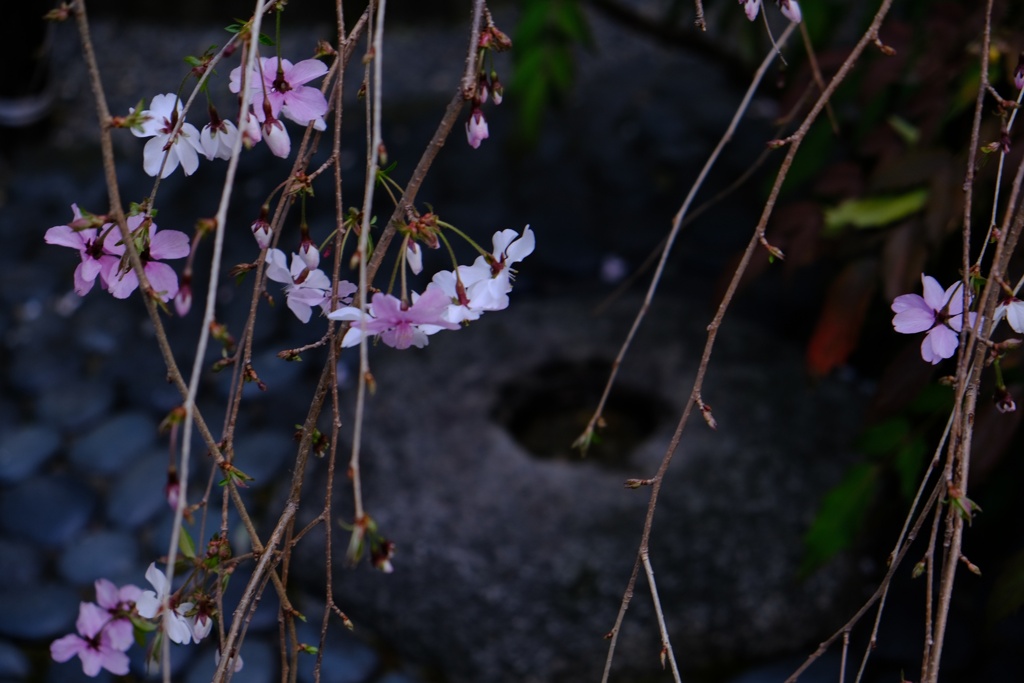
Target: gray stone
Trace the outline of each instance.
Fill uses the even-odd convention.
[[[32,425],[6,434],[0,440],[0,483],[10,483],[20,481],[35,473],[40,467],[56,453],[60,445],[60,438],[54,431],[37,425]]]
[[[259,638],[250,638],[246,637],[241,650],[243,669],[236,674],[234,680],[243,680],[247,683],[271,683],[278,679],[279,659],[276,643]],[[216,667],[215,648],[205,647],[196,658],[185,679],[186,683],[207,683],[212,680]]]
[[[334,620],[324,645],[320,681],[324,683],[367,683],[381,662],[375,651]],[[309,618],[308,622],[299,622],[297,627],[299,641],[315,645],[319,643],[321,618]],[[299,659],[298,680],[302,683],[313,683],[313,677],[315,658],[311,656]]]
[[[0,577],[3,577],[3,585],[8,588],[12,588],[20,586],[29,586],[37,581],[42,572],[42,559],[38,549],[26,542],[18,541],[6,538],[0,538]]]
[[[70,451],[70,459],[77,468],[86,473],[97,473],[108,474],[115,473],[125,468],[135,459],[150,455],[148,450],[155,440],[157,427],[155,422],[142,412],[131,412],[117,415],[103,421],[94,429],[74,442]]]
[[[95,503],[95,494],[82,480],[60,475],[35,477],[6,492],[0,499],[0,525],[10,533],[42,545],[59,547],[72,539],[87,523]]]
[[[79,603],[78,595],[68,587],[46,583],[33,586],[31,590],[4,588],[0,590],[0,635],[24,639],[40,639],[57,637],[73,630],[78,613]]]
[[[78,378],[81,370],[81,359],[77,354],[56,352],[53,346],[40,344],[19,347],[13,353],[10,372],[11,385],[30,396],[38,396],[48,391],[58,390],[67,384],[69,379]]]
[[[71,382],[61,386],[47,390],[38,400],[37,407],[39,420],[47,425],[73,432],[82,431],[95,423],[108,412],[112,404],[114,396],[112,387],[107,383],[99,380]]]
[[[235,465],[254,480],[250,486],[259,488],[273,482],[274,477],[289,458],[294,458],[298,443],[290,436],[295,429],[290,425],[279,425],[277,431],[252,431],[235,442]]]
[[[655,474],[689,393],[710,314],[682,300],[654,305],[620,373],[619,384],[672,410],[613,467],[571,455],[568,446],[582,426],[548,434],[564,456],[544,459],[532,456],[493,417],[510,409],[510,387],[556,360],[586,368],[595,359],[611,361],[640,302],[626,297],[599,319],[589,315],[596,301],[568,296],[542,302],[514,301],[508,310],[485,318],[458,334],[436,335],[426,350],[398,352],[379,346],[372,351],[377,391],[369,403],[364,432],[363,487],[365,505],[384,536],[397,543],[393,575],[360,568],[335,581],[337,600],[357,625],[375,630],[414,661],[439,662],[448,681],[550,681],[599,677],[615,615],[632,568],[650,488],[624,489],[625,478],[646,478]],[[679,660],[690,668],[762,658],[799,646],[834,624],[850,597],[851,571],[836,567],[802,582],[797,577],[804,533],[822,494],[839,480],[850,458],[862,398],[845,385],[825,380],[812,389],[805,384],[800,353],[763,330],[734,320],[724,324],[703,395],[720,425],[711,432],[697,414],[691,421],[663,485],[650,554]],[[657,628],[642,576],[619,641],[618,664],[631,671],[656,670]],[[564,420],[541,394],[514,399],[549,426]],[[323,566],[316,538],[311,538],[297,571]],[[576,411],[587,417],[600,395],[580,386]],[[350,492],[341,486],[334,510],[351,511]],[[343,537],[335,541],[337,567],[347,544]],[[604,437],[616,443],[613,426]]]
[[[159,450],[151,450],[138,457],[115,482],[108,498],[106,508],[107,519],[112,523],[124,529],[136,529],[151,519],[161,511],[171,512],[165,494],[169,461],[167,453]]]
[[[31,667],[28,659],[20,648],[9,642],[4,640],[0,640],[0,678],[19,679],[27,678],[30,672]]]
[[[138,548],[137,542],[130,534],[108,531],[101,531],[77,538],[64,549],[59,561],[59,568],[62,576],[71,584],[84,586],[92,584],[96,579],[105,578],[120,586],[126,583],[136,583],[143,577],[137,568]]]

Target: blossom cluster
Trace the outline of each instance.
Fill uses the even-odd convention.
[[[143,590],[133,585],[118,587],[108,580],[100,579],[95,582],[96,602],[81,602],[75,632],[54,640],[50,648],[51,657],[58,662],[66,662],[76,656],[80,658],[84,673],[91,677],[97,676],[101,670],[105,669],[116,675],[126,675],[129,669],[128,651],[135,640],[136,630],[149,630],[162,627],[170,641],[181,644],[198,643],[212,632],[212,618],[207,609],[188,601],[175,602],[168,578],[152,563],[145,575],[154,590]],[[173,607],[166,614],[162,608],[165,601]],[[235,664],[237,670],[242,666],[239,658]]]
[[[303,125],[313,124],[317,130],[325,130],[324,116],[329,108],[326,99],[318,89],[304,84],[327,73],[327,66],[314,58],[292,64],[288,59],[261,58],[250,73],[250,97],[245,106],[251,106],[240,129],[233,121],[221,118],[213,106],[209,107],[210,120],[200,132],[194,125],[183,120],[182,102],[176,94],[160,94],[153,97],[148,108],[140,111],[131,110],[131,131],[136,137],[150,138],[143,149],[143,166],[146,173],[153,176],[167,177],[180,166],[186,175],[190,175],[198,169],[200,153],[208,159],[228,159],[240,133],[247,148],[265,140],[272,153],[282,158],[290,154],[290,137],[282,122],[282,117]],[[242,87],[242,67],[237,67],[230,73],[229,90],[239,94]]]
[[[127,261],[120,231],[114,223],[104,222],[98,227],[88,227],[98,222],[83,216],[77,205],[72,205],[73,219],[69,224],[51,227],[44,235],[46,243],[78,249],[81,260],[74,274],[74,291],[82,297],[90,291],[98,278],[103,289],[120,299],[126,298],[139,286],[138,277]],[[174,269],[161,261],[165,259],[178,259],[187,256],[190,250],[188,237],[182,232],[171,230],[159,231],[152,218],[143,213],[127,217],[126,223],[141,259],[146,276],[157,296],[165,303],[179,295],[179,281]]]
[[[782,14],[793,23],[800,23],[802,20],[802,14],[801,9],[797,0],[776,0]],[[747,17],[750,21],[754,21],[760,12],[762,0],[739,0],[739,4],[743,6],[745,12]]]
[[[436,273],[421,295],[413,292],[410,305],[390,294],[375,293],[366,311],[349,305],[328,313],[330,319],[350,322],[351,326],[342,341],[342,347],[357,345],[363,336],[378,336],[383,343],[398,349],[405,349],[411,346],[421,348],[428,343],[427,337],[444,329],[458,329],[462,323],[478,319],[484,312],[502,310],[508,306],[514,272],[511,266],[532,253],[535,247],[535,237],[528,225],[521,236],[514,230],[508,228],[493,235],[493,250],[490,254],[478,256],[472,265]]]

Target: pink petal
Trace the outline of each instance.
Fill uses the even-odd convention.
[[[106,579],[101,578],[95,581],[96,600],[99,605],[107,610],[117,608],[120,602],[120,598],[118,589],[113,583]]]
[[[88,643],[78,635],[72,634],[68,634],[56,640],[51,644],[50,649],[51,657],[57,662],[65,662],[77,655],[84,649],[88,649]]]
[[[153,259],[163,260],[183,258],[189,254],[190,248],[189,237],[184,233],[173,230],[164,230],[156,232],[152,237],[150,244],[150,254]]]
[[[328,67],[322,62],[316,59],[307,59],[299,62],[291,66],[284,60],[285,67],[284,69],[286,81],[294,88],[327,73]]]
[[[162,301],[166,302],[175,297],[179,288],[177,275],[173,268],[166,264],[154,261],[146,264],[145,269],[146,275],[153,289],[159,296]]]
[[[954,355],[959,342],[958,335],[947,327],[940,325],[931,330],[922,342],[921,350],[923,359],[928,362],[935,364]]]
[[[946,304],[946,299],[945,292],[942,287],[935,278],[922,274],[923,297],[925,302],[932,310],[937,311],[941,310]]]
[[[301,125],[305,125],[323,116],[328,111],[328,104],[324,96],[318,89],[310,87],[300,87],[286,94],[284,101],[284,105],[281,111],[283,116]]]
[[[66,225],[50,227],[44,235],[44,241],[49,244],[68,247],[81,251],[83,250],[88,239],[94,239],[96,235],[96,230],[89,230],[77,231]]]

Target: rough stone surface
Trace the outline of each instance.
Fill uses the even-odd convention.
[[[28,426],[0,438],[0,483],[11,483],[22,480],[33,473],[57,452],[60,445],[60,437],[52,431],[39,426]]]
[[[126,467],[135,459],[145,456],[156,438],[156,423],[144,413],[137,412],[121,413],[104,420],[91,431],[73,444],[70,453],[70,459],[78,469],[86,473],[113,474]]]
[[[10,533],[46,546],[57,547],[70,541],[87,523],[95,503],[96,494],[80,481],[61,475],[47,475],[31,479],[4,493],[0,500],[0,525]]]
[[[600,318],[589,316],[593,300],[568,297],[526,302],[473,324],[467,336],[436,337],[428,349],[414,353],[373,352],[377,392],[368,409],[363,467],[365,500],[382,533],[397,544],[394,575],[359,570],[335,585],[341,602],[357,623],[367,623],[414,659],[439,662],[452,681],[550,681],[597,676],[607,645],[602,636],[610,630],[633,563],[649,489],[625,490],[623,480],[653,476],[690,390],[708,316],[701,306],[681,301],[654,305],[619,381],[661,399],[674,410],[617,470],[578,460],[540,460],[527,453],[493,419],[504,383],[528,375],[552,360],[612,359],[639,302],[631,297]],[[799,645],[832,623],[855,577],[841,570],[798,582],[801,538],[823,492],[837,481],[852,456],[846,447],[855,431],[861,398],[848,386],[826,381],[811,389],[803,382],[799,355],[763,330],[736,322],[724,326],[704,394],[720,426],[715,433],[693,417],[663,486],[650,552],[678,657],[690,668],[766,657]],[[643,579],[621,636],[619,662],[626,668],[647,669],[659,645]],[[422,387],[444,387],[442,395],[418,390]],[[352,509],[344,496],[335,509]],[[569,442],[573,434],[551,435]]]

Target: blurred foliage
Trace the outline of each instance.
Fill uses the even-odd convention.
[[[527,0],[522,4],[520,17],[513,41],[514,45],[515,75],[510,87],[519,107],[518,121],[521,135],[527,143],[534,143],[539,135],[544,115],[548,107],[561,101],[573,85],[575,70],[575,53],[577,46],[592,47],[593,42],[588,23],[577,0]]]
[[[941,432],[943,414],[948,414],[953,404],[953,389],[943,385],[932,384],[926,387],[908,407],[906,414],[890,418],[868,427],[862,434],[856,449],[865,456],[865,461],[852,466],[840,483],[826,494],[818,514],[804,538],[805,551],[800,574],[807,576],[843,550],[853,545],[862,531],[871,509],[886,489],[886,483],[894,477],[901,497],[909,504],[919,485],[926,458]]]

